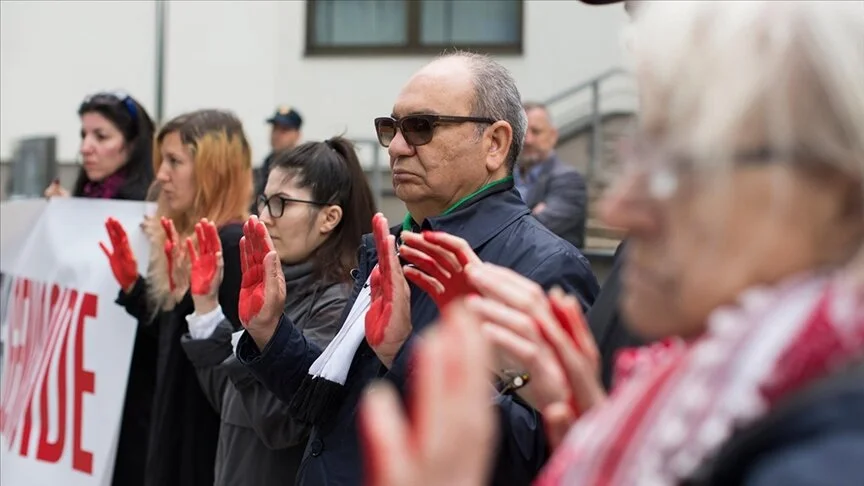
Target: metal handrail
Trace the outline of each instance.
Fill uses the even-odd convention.
[[[600,100],[601,96],[600,91],[601,84],[613,77],[621,75],[627,75],[628,71],[619,67],[615,67],[561,92],[547,99],[544,105],[548,107],[572,97],[586,90],[591,90],[591,124],[592,128],[591,151],[586,179],[593,180],[598,164],[602,157],[602,120]]]
[[[625,75],[629,72],[619,67],[615,67],[588,80],[574,86],[566,89],[559,93],[549,98],[544,102],[547,106],[558,102],[594,86],[595,84],[603,82],[608,79],[618,75]]]

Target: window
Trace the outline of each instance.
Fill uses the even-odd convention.
[[[523,0],[307,0],[307,30],[306,55],[385,54],[412,54],[435,53],[454,47],[495,54],[520,54],[522,46]]]

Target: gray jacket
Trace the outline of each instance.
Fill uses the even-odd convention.
[[[533,216],[554,233],[579,248],[584,248],[585,229],[587,214],[587,195],[586,184],[580,173],[573,167],[564,163],[558,159],[557,155],[553,155],[549,160],[542,162],[543,168],[525,198],[526,205],[533,211],[536,206],[541,203],[545,203],[545,208]]]
[[[188,333],[182,337],[181,342],[188,357],[196,369],[201,386],[221,420],[215,468],[215,486],[266,485],[293,485],[310,430],[307,425],[294,421],[289,415],[287,406],[261,385],[248,370],[234,356],[232,342],[232,325],[224,319],[208,339],[192,339]],[[297,328],[308,338],[324,349],[341,327],[341,314],[351,291],[350,284],[323,284],[313,280],[311,263],[292,266],[283,266],[287,287],[285,311]]]

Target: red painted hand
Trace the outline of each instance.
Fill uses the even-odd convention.
[[[482,320],[457,300],[442,315],[441,326],[435,326],[436,332],[420,340],[414,352],[415,373],[409,397],[411,402],[417,404],[406,414],[395,391],[388,385],[373,386],[360,403],[359,426],[367,486],[391,486],[412,485],[435,486],[477,486],[488,483],[489,468],[494,441],[496,421],[490,402],[491,397],[488,370],[491,365],[489,345],[480,332]]]
[[[605,396],[598,375],[598,351],[583,316],[578,302],[574,297],[565,295],[560,289],[554,289],[546,296],[538,284],[508,269],[489,264],[482,264],[470,268],[468,277],[484,298],[470,300],[469,305],[481,315],[485,321],[484,332],[503,354],[516,360],[530,375],[529,384],[516,391],[544,415],[550,440],[554,446],[573,422],[583,413],[603,400]]]
[[[108,258],[113,273],[118,283],[125,292],[130,292],[138,278],[137,263],[134,255],[131,249],[126,232],[120,223],[116,219],[108,217],[105,224],[113,250],[112,252],[104,243],[100,242],[100,247]]]
[[[187,250],[191,264],[190,278],[191,282],[191,291],[193,296],[204,296],[215,297],[221,284],[223,273],[223,263],[221,243],[216,226],[203,218],[195,227],[198,244],[198,252],[196,252],[195,244],[191,238],[186,238]]]
[[[186,277],[182,273],[182,269],[185,263],[186,255],[180,244],[179,237],[173,222],[170,218],[162,217],[160,222],[165,233],[165,243],[163,248],[166,258],[170,290],[178,300],[183,297],[186,291]]]
[[[389,368],[395,356],[411,332],[409,290],[395,251],[395,238],[389,234],[388,222],[382,214],[378,213],[373,218],[373,231],[378,257],[378,264],[372,271],[370,278],[371,301],[370,308],[365,317],[365,329],[367,341],[381,361]]]
[[[476,289],[468,280],[464,271],[469,265],[480,261],[467,242],[461,238],[441,232],[424,232],[420,235],[404,231],[402,235],[403,245],[399,254],[414,267],[405,267],[405,277],[432,297],[440,311],[456,298],[476,294]]]
[[[238,306],[240,321],[261,350],[265,347],[274,333],[284,306],[286,295],[286,284],[279,259],[265,226],[256,216],[251,216],[243,228],[244,236],[240,242],[241,265],[242,277]]]

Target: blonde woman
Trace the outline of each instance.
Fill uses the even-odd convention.
[[[215,110],[203,110],[182,115],[168,122],[157,134],[154,167],[160,188],[156,216],[162,221],[162,231],[155,233],[147,277],[137,275],[135,259],[129,248],[124,229],[111,218],[106,224],[113,248],[103,247],[122,290],[117,302],[138,319],[140,332],[158,334],[155,393],[152,398],[152,411],[144,485],[165,486],[213,485],[216,446],[218,442],[219,418],[201,390],[195,370],[183,352],[179,339],[188,331],[186,316],[194,312],[193,297],[189,291],[190,267],[183,242],[188,237],[197,238],[194,234],[195,224],[205,218],[216,225],[224,259],[224,276],[218,292],[218,301],[229,322],[239,328],[237,305],[240,286],[239,242],[242,235],[242,223],[248,216],[248,203],[252,191],[251,152],[240,121],[231,113]]]

